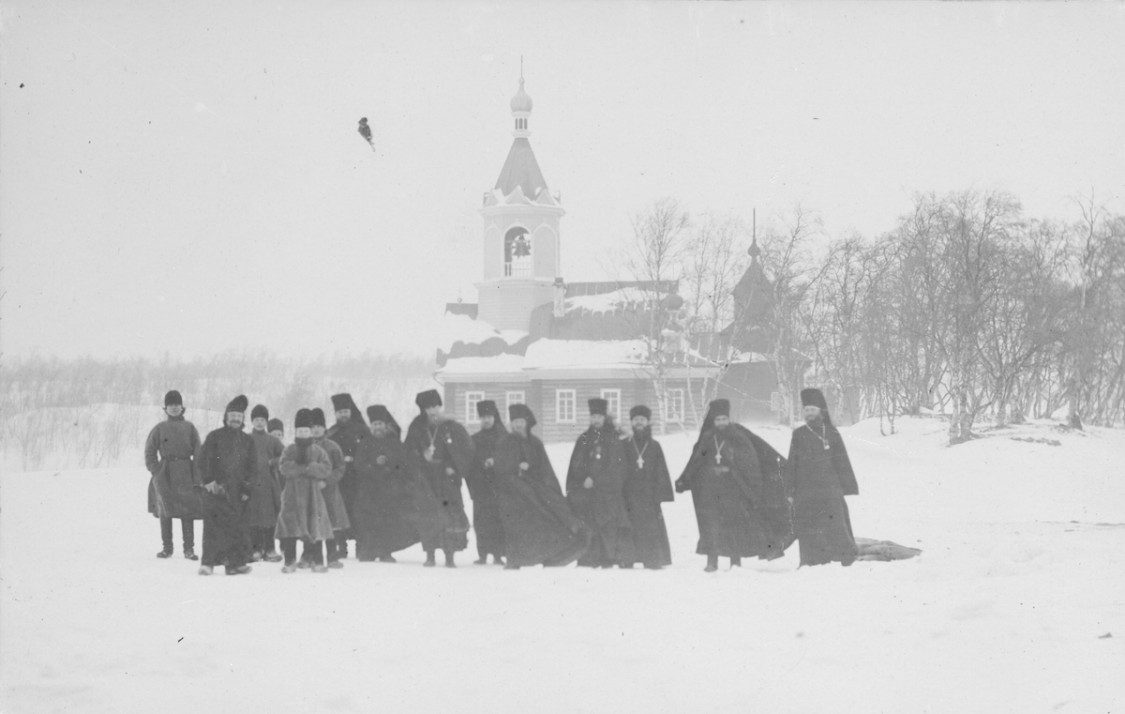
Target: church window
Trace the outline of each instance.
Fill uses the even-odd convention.
[[[465,422],[468,424],[480,424],[480,418],[477,412],[477,404],[485,399],[484,391],[468,391],[465,393],[466,401],[466,411]]]
[[[621,389],[601,389],[600,394],[601,398],[607,400],[607,413],[614,418],[619,418],[620,414],[621,393]]]
[[[506,391],[506,408],[508,409],[515,404],[525,404],[525,395],[524,391]]]
[[[576,423],[576,392],[572,389],[558,389],[556,392],[556,423],[572,424]]]
[[[516,226],[509,230],[505,236],[504,243],[504,277],[530,277],[532,273],[531,239],[526,228]]]
[[[666,393],[664,421],[668,423],[681,423],[684,421],[685,409],[685,400],[684,389],[668,389]]]

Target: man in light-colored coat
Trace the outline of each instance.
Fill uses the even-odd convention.
[[[146,467],[151,474],[148,492],[148,510],[160,520],[163,547],[157,554],[157,558],[169,558],[173,552],[173,518],[181,519],[184,557],[190,560],[199,560],[194,551],[194,520],[204,517],[199,488],[200,482],[194,463],[194,456],[200,445],[200,438],[196,427],[185,419],[182,397],[177,390],[166,393],[164,410],[168,418],[154,427],[147,438],[144,451]]]

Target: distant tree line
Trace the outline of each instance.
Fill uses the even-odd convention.
[[[313,359],[281,356],[268,351],[240,352],[231,351],[204,358],[182,359],[167,355],[160,359],[136,357],[109,359],[35,356],[5,359],[0,367],[0,434],[4,457],[18,463],[23,470],[68,465],[83,467],[113,465],[126,450],[137,448],[162,408],[165,391],[176,389],[183,393],[190,417],[201,431],[218,426],[217,416],[234,395],[245,393],[254,401],[266,404],[273,414],[288,420],[302,406],[327,405],[332,392],[349,391],[361,400],[377,399],[405,417],[416,392],[432,385],[433,361],[412,356],[368,353],[334,355]]]
[[[1075,217],[1068,221],[1026,218],[1017,199],[1000,191],[971,191],[916,195],[912,210],[898,219],[895,229],[874,239],[855,235],[829,242],[816,216],[799,207],[758,233],[761,260],[770,284],[767,306],[773,362],[781,393],[788,395],[790,419],[796,418],[799,382],[813,382],[827,390],[840,415],[851,420],[882,416],[893,431],[896,416],[931,412],[948,415],[952,444],[972,438],[973,422],[985,417],[1000,425],[1048,416],[1065,407],[1070,428],[1125,422],[1125,219],[1090,200],[1075,202]],[[637,215],[625,265],[634,279],[679,279],[685,304],[654,318],[645,327],[657,373],[685,360],[684,345],[739,321],[731,291],[747,265],[748,226],[740,216],[706,216],[696,222],[675,199],[662,199]]]

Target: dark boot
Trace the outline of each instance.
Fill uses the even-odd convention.
[[[731,568],[736,567],[741,567],[742,563],[742,560],[740,556],[732,556],[730,559],[730,564]]]
[[[454,559],[454,551],[450,550],[445,550],[445,567],[450,568],[455,568],[456,566]]]
[[[169,558],[173,552],[172,529],[172,518],[161,518],[159,519],[160,523],[162,546],[162,550],[157,553],[156,557],[163,559]]]
[[[183,545],[184,557],[190,560],[195,560],[198,558],[194,557],[189,557],[189,553],[194,556],[194,520],[185,518],[181,520],[181,529]]]
[[[479,555],[478,559],[474,561],[474,564],[479,565],[486,565],[488,561],[488,554],[485,552],[479,552],[478,555]]]
[[[426,551],[427,555],[426,561],[424,563],[424,567],[432,567],[436,566],[435,552],[431,550],[430,551]]]
[[[341,554],[341,545],[347,542],[337,539],[326,541],[327,559],[327,568],[339,569],[344,567],[344,563],[340,562]]]
[[[718,555],[707,555],[707,564],[703,572],[714,572],[718,570]]]

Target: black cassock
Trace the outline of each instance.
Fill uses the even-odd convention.
[[[627,472],[624,444],[613,427],[609,424],[600,429],[590,428],[578,437],[572,454],[567,476],[567,498],[573,513],[584,521],[591,532],[592,538],[590,546],[585,555],[579,562],[579,566],[606,567],[618,564],[630,558],[633,544],[623,492]],[[592,487],[588,489],[583,485],[586,478],[592,479]]]
[[[222,488],[217,494],[203,491],[203,508],[204,516],[202,566],[214,566],[224,564],[230,569],[246,565],[250,552],[249,532],[246,523],[246,510],[257,469],[257,449],[251,437],[239,429],[224,426],[209,433],[201,447],[198,462],[203,484],[216,483]]]
[[[767,559],[777,557],[762,511],[766,503],[765,480],[757,450],[746,431],[732,425],[724,429],[712,428],[703,433],[696,445],[680,481],[692,490],[700,536],[696,553],[732,557],[759,557]]]
[[[548,566],[567,565],[581,557],[589,544],[589,533],[584,523],[573,515],[563,494],[542,442],[535,436],[524,437],[517,434],[508,434],[499,441],[496,448],[494,485],[505,535],[506,557],[509,566],[527,566],[541,564]],[[520,464],[528,464],[525,471]]]
[[[837,561],[849,566],[855,559],[857,550],[844,495],[858,495],[858,486],[841,435],[831,424],[820,423],[812,425],[807,424],[793,431],[786,473],[794,500],[794,513],[795,535],[799,541],[801,565],[816,565]]]
[[[641,562],[647,567],[659,567],[671,564],[671,551],[661,503],[673,501],[674,495],[669,472],[661,445],[646,432],[643,436],[635,434],[625,442],[625,457],[627,472],[623,493],[631,530],[633,547],[623,560],[627,563]]]
[[[422,540],[439,538],[445,523],[443,510],[396,434],[383,437],[373,437],[360,443],[355,456],[356,491],[353,506],[353,533],[357,541],[357,559],[370,561],[413,546]]]
[[[765,559],[774,559],[782,556],[784,552],[794,541],[792,510],[787,497],[791,495],[786,476],[786,459],[765,440],[742,425],[732,422],[730,427],[737,430],[750,441],[758,455],[758,462],[762,475],[762,503],[758,505],[756,512],[767,534],[769,545]],[[704,420],[696,446],[698,447],[705,433],[714,428],[714,414],[709,411]],[[693,497],[697,520],[699,516],[699,501]]]
[[[360,444],[371,437],[371,433],[367,428],[360,415],[354,413],[347,422],[337,422],[327,431],[326,436],[339,446],[345,458],[352,458],[353,462],[346,462],[345,471],[338,485],[339,490],[349,521],[354,518],[352,511],[357,489],[357,479],[354,466],[354,458]],[[345,531],[345,535],[350,538],[354,536],[349,531]]]
[[[483,429],[472,436],[474,447],[473,466],[466,478],[473,504],[473,527],[479,555],[483,557],[488,554],[504,556],[504,532],[494,486],[495,474],[495,464],[488,466],[487,461],[494,458],[497,445],[507,433],[503,425],[497,420],[493,427],[487,430]]]
[[[415,418],[408,429],[405,446],[432,492],[441,505],[445,522],[439,534],[435,537],[423,533],[423,547],[428,551],[438,550],[459,551],[466,549],[469,523],[465,510],[461,488],[463,478],[472,469],[473,449],[472,439],[462,425],[451,419],[442,420],[435,426],[430,425],[424,412]]]

